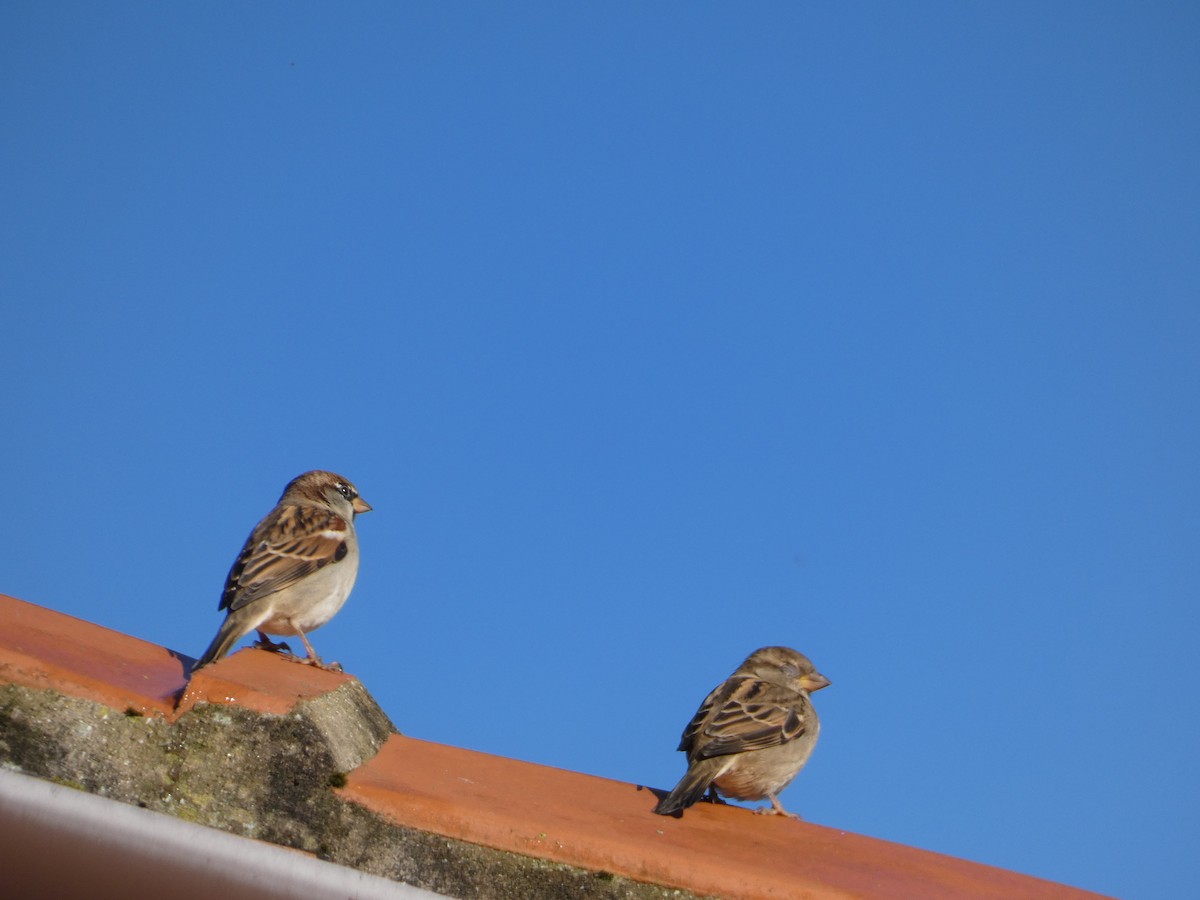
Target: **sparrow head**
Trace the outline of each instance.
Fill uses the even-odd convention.
[[[790,648],[778,646],[771,646],[758,649],[751,654],[733,674],[738,675],[747,675],[797,691],[803,690],[810,692],[818,690],[829,685],[830,681],[816,670],[812,662],[804,655]]]
[[[329,506],[350,518],[356,514],[371,511],[373,507],[360,497],[357,488],[347,479],[332,472],[321,470],[313,470],[296,477],[286,487],[280,501],[304,501],[318,503]]]

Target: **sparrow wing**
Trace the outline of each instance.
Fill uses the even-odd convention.
[[[688,753],[690,761],[698,736],[702,736],[702,731],[710,718],[727,703],[729,698],[745,678],[731,677],[712,690],[702,703],[693,717],[683,731],[677,750]]]
[[[786,688],[749,677],[730,678],[711,698],[712,706],[692,737],[689,759],[704,759],[776,746],[792,741],[804,733],[807,723],[803,713],[803,696]]]
[[[329,510],[320,507],[288,505],[277,508],[258,525],[247,541],[229,573],[219,608],[235,611],[260,598],[276,592],[293,584],[323,567],[342,560],[348,551],[346,542],[349,526],[346,520]]]

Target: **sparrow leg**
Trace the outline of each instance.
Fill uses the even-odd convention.
[[[758,808],[754,810],[754,814],[769,815],[779,815],[798,820],[802,820],[802,817],[797,814],[789,812],[785,810],[776,796],[772,795],[768,795],[772,805],[771,807]]]
[[[282,641],[276,642],[272,641],[265,632],[257,631],[258,639],[253,646],[262,649],[281,654],[293,655],[289,645]]]
[[[302,641],[308,654],[307,658],[301,659],[297,658],[296,661],[306,664],[313,665],[326,671],[332,671],[339,672],[343,671],[341,664],[337,662],[326,664],[319,658],[305,634],[296,626],[295,631]]]
[[[726,801],[720,796],[716,789],[715,785],[710,785],[706,794],[702,799],[706,802],[723,805],[728,805]]]

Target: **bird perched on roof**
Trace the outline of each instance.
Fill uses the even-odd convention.
[[[313,470],[296,477],[286,487],[278,503],[254,528],[229,572],[219,607],[229,611],[215,638],[196,664],[197,669],[222,658],[239,639],[251,631],[258,631],[258,646],[277,651],[287,650],[286,645],[269,640],[268,634],[300,637],[308,657],[295,660],[328,669],[338,668],[336,664],[324,665],[313,649],[306,634],[328,622],[344,604],[355,582],[359,563],[359,549],[354,525],[355,515],[372,509],[349,480],[329,471]]]
[[[790,784],[809,759],[817,741],[820,725],[809,694],[831,684],[805,655],[787,647],[772,646],[756,649],[728,678],[708,695],[684,731],[678,749],[687,753],[689,769],[674,789],[653,810],[660,815],[674,815],[698,801],[711,788],[739,801],[769,799],[772,806],[755,812],[798,817],[782,808],[777,795]]]

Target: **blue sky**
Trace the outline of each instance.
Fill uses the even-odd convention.
[[[0,14],[0,258],[3,461],[11,479],[0,590],[197,656],[217,630],[222,581],[245,536],[294,474],[320,466],[350,476],[376,510],[360,520],[363,566],[351,601],[313,644],[363,680],[404,733],[665,789],[682,773],[677,737],[705,693],[758,645],[783,643],[807,652],[834,684],[816,697],[824,728],[814,760],[782,799],[810,820],[1132,898],[1198,895],[1197,678],[1200,414],[1200,14],[1190,3],[848,4],[216,4],[9,3]]]

